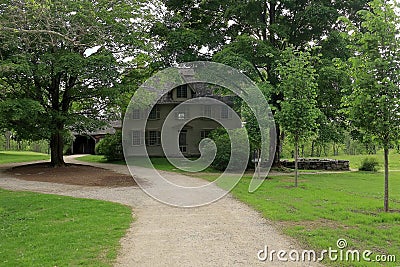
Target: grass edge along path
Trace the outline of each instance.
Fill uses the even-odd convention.
[[[0,151],[0,164],[12,163],[23,162],[29,162],[43,160],[47,160],[50,158],[49,155],[41,153],[26,151]]]
[[[366,249],[373,251],[373,256],[380,254],[395,255],[398,263],[359,262],[325,261],[326,265],[339,266],[400,266],[400,191],[400,172],[391,172],[390,207],[393,211],[389,213],[382,212],[383,198],[383,175],[380,171],[375,173],[363,172],[346,172],[340,173],[301,174],[299,188],[293,188],[293,175],[274,176],[264,182],[262,186],[255,193],[248,193],[248,187],[251,177],[245,176],[232,191],[233,196],[258,211],[264,217],[271,221],[284,233],[297,239],[305,248],[319,251],[330,248],[337,249],[336,241],[343,237],[348,243],[348,249],[359,249],[361,252]],[[174,171],[172,167],[167,165],[166,161],[156,160],[154,166],[161,170]],[[194,176],[212,181],[219,175],[215,173],[199,173]],[[392,157],[393,165],[397,165],[398,157]],[[357,162],[366,154],[355,158]],[[91,156],[94,160],[102,156]],[[352,161],[351,156],[346,157]]]
[[[75,266],[79,265],[88,266],[112,266],[116,258],[120,246],[119,241],[125,234],[133,219],[131,209],[127,206],[111,202],[54,195],[17,191],[11,191],[0,189],[0,218],[1,222],[0,237],[0,265],[5,266]]]
[[[381,173],[352,172],[337,174],[312,174],[300,176],[300,183],[298,188],[293,187],[293,176],[275,176],[265,181],[255,193],[248,193],[248,187],[251,177],[244,177],[231,192],[234,197],[260,212],[262,216],[271,221],[284,233],[295,238],[307,249],[318,251],[330,248],[337,249],[336,243],[338,239],[344,238],[348,244],[347,249],[359,249],[361,254],[365,249],[373,251],[372,258],[379,254],[396,256],[396,262],[366,262],[324,261],[325,264],[335,266],[399,266],[400,260],[400,191],[400,173],[393,173],[390,194],[390,207],[392,212],[387,213],[383,212],[383,178]],[[203,178],[213,181],[214,177],[203,174]]]

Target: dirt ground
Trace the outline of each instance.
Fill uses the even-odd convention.
[[[136,186],[134,179],[128,175],[118,173],[110,170],[86,165],[74,164],[69,164],[65,167],[55,168],[50,167],[47,163],[37,163],[33,164],[20,166],[9,169],[7,172],[16,178],[29,181],[35,181],[56,183],[65,184],[89,186],[119,187]]]

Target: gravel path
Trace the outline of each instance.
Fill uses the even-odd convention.
[[[285,250],[298,249],[301,253],[301,248],[291,239],[281,234],[266,220],[246,205],[236,200],[229,195],[214,203],[203,207],[186,209],[172,207],[158,202],[149,197],[137,187],[120,187],[116,188],[92,187],[25,181],[9,177],[3,171],[12,165],[8,164],[0,166],[0,187],[12,190],[22,190],[104,200],[121,203],[131,206],[136,219],[121,242],[122,248],[117,259],[116,266],[322,266],[315,263],[286,262],[272,261],[260,262],[257,258],[257,252],[267,245],[270,250]],[[183,180],[185,184],[190,181],[197,185],[204,182],[199,179],[182,175],[163,172],[166,176],[176,181]],[[129,173],[126,166],[109,164],[88,164],[93,166],[106,168],[122,173]],[[71,157],[67,157],[65,161],[73,163],[82,163],[75,160]],[[151,186],[150,180],[147,186]]]

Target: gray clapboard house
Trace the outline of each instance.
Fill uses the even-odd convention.
[[[140,129],[135,129],[135,125],[139,125],[145,115],[142,110],[133,109],[125,116],[129,116],[129,123],[132,127],[130,135],[130,140],[124,140],[127,144],[134,155],[135,150],[141,146],[145,146],[149,156],[158,157],[165,156],[161,142],[161,130],[168,115],[173,111],[171,124],[175,124],[176,130],[175,136],[178,136],[179,149],[183,155],[190,157],[200,155],[199,148],[200,141],[208,136],[211,131],[221,126],[215,120],[204,117],[210,117],[224,121],[228,121],[232,120],[233,111],[229,107],[233,106],[233,96],[222,96],[215,93],[216,86],[202,83],[189,83],[175,88],[170,91],[160,99],[150,112],[148,110],[148,117],[144,134]],[[193,119],[194,110],[189,108],[174,109],[181,103],[188,100],[197,98],[199,99],[205,97],[214,99],[221,104],[216,103],[200,105],[201,110],[200,112],[203,117]],[[239,124],[232,128],[242,127]]]
[[[232,108],[234,96],[223,96],[215,92],[218,87],[214,85],[199,83],[189,83],[174,88],[166,94],[161,97],[151,111],[134,109],[127,112],[125,116],[125,123],[128,122],[131,131],[123,141],[127,152],[128,150],[133,155],[141,148],[145,147],[148,155],[155,157],[162,157],[166,155],[161,144],[161,130],[166,119],[170,112],[173,117],[172,123],[176,129],[175,137],[178,137],[179,149],[183,155],[188,157],[200,155],[199,144],[202,139],[207,138],[211,131],[221,126],[217,121],[208,118],[213,118],[232,126],[227,128],[237,128],[242,126],[232,119],[233,112]],[[108,134],[112,134],[121,129],[123,124],[119,121],[113,121],[109,126],[90,133],[74,133],[75,139],[71,147],[71,154],[95,154],[95,144]],[[188,108],[174,109],[183,102],[190,100],[202,99],[203,98],[210,98],[219,103],[208,103],[196,106],[202,110],[196,110],[202,117],[193,119],[195,111]],[[145,132],[135,128],[145,122]]]

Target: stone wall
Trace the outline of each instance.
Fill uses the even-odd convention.
[[[344,160],[322,159],[304,159],[300,158],[298,162],[298,167],[299,169],[310,170],[329,170],[344,171],[348,171],[350,170],[349,166],[349,162],[348,160]],[[294,161],[284,160],[283,159],[282,163],[284,167],[290,168],[294,169]]]

